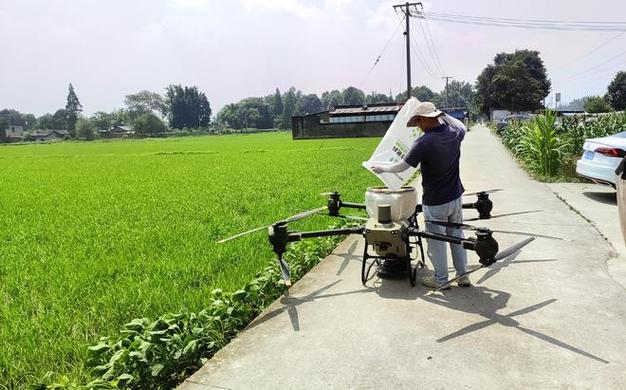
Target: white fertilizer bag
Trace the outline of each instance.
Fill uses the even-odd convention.
[[[407,154],[414,142],[423,133],[416,127],[408,128],[406,125],[420,101],[413,97],[405,103],[403,107],[398,113],[387,131],[385,135],[368,161],[363,162],[362,165],[371,172],[371,167],[377,165],[386,165],[400,161]],[[395,173],[386,173],[376,174],[385,185],[392,190],[399,190],[411,177],[417,169],[412,167],[403,172]]]

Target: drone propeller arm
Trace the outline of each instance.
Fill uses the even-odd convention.
[[[423,231],[415,229],[412,229],[407,233],[411,236],[418,236],[424,238],[431,239],[448,242],[453,244],[457,244],[461,245],[465,249],[471,250],[475,250],[475,241],[463,238],[452,236],[445,235],[431,232]]]
[[[364,229],[363,227],[351,227],[353,228],[348,228],[328,230],[317,231],[303,232],[289,232],[290,241],[298,241],[302,239],[308,238],[323,237],[339,235],[362,234]]]
[[[364,204],[359,204],[355,203],[345,202],[342,201],[341,203],[341,207],[352,208],[357,209],[361,209],[365,210],[366,209],[366,205]]]

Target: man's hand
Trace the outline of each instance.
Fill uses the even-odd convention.
[[[383,168],[380,166],[373,166],[370,168],[374,173],[378,174],[382,174],[381,173],[385,172],[384,168]]]

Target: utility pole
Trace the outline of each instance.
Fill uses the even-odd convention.
[[[411,96],[411,76],[410,53],[410,28],[409,17],[412,16],[411,12],[409,7],[414,7],[417,13],[417,5],[422,6],[421,2],[411,3],[407,2],[404,4],[393,5],[394,10],[400,9],[404,13],[405,17],[405,31],[404,33],[406,41],[406,50],[407,72],[407,101]]]
[[[445,93],[445,108],[450,108],[448,102],[448,83],[449,79],[454,78],[451,76],[443,76],[445,77],[441,77],[441,78],[446,80]]]

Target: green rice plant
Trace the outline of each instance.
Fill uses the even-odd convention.
[[[546,111],[544,115],[537,116],[534,120],[529,123],[522,126],[520,139],[515,151],[529,168],[532,171],[544,177],[552,177],[558,174],[562,155],[566,146],[558,136],[555,126],[555,116],[551,111]]]
[[[326,204],[321,192],[339,190],[345,200],[362,201],[366,186],[379,184],[375,176],[361,167],[380,140],[376,138],[293,141],[289,131],[246,135],[179,137],[160,139],[124,140],[0,146],[0,330],[0,388],[20,389],[51,372],[65,374],[68,383],[88,383],[92,376],[86,364],[90,357],[87,347],[96,344],[101,336],[117,340],[120,327],[136,318],[158,318],[166,313],[199,313],[209,305],[212,290],[235,291],[252,279],[275,257],[263,232],[221,245],[215,241],[253,227],[266,225],[286,216]],[[328,227],[329,218],[317,217],[295,223],[293,229],[316,230]]]

